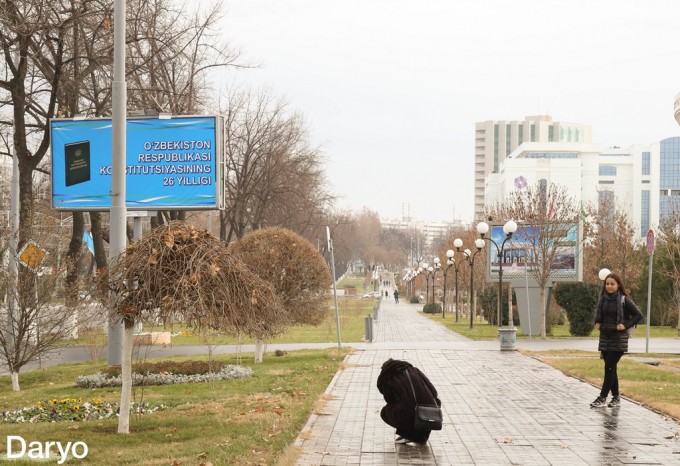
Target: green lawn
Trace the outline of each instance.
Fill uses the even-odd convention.
[[[353,297],[343,297],[338,299],[338,312],[342,342],[361,342],[364,337],[364,317],[372,313],[376,300]],[[146,332],[154,332],[169,331],[173,333],[171,344],[176,346],[189,345],[246,344],[253,344],[255,340],[248,338],[241,338],[212,331],[198,333],[191,329],[181,325],[163,327],[146,324],[142,330]],[[318,326],[311,326],[307,325],[291,327],[285,333],[278,337],[267,341],[266,344],[285,343],[322,343],[337,342],[337,329],[334,302],[330,301],[329,306],[331,311],[327,319]],[[100,330],[81,332],[78,339],[68,341],[68,346],[90,346],[106,344],[106,335]]]
[[[86,442],[89,452],[87,458],[67,462],[85,465],[197,465],[209,462],[215,465],[250,465],[273,464],[286,455],[294,456],[294,452],[288,451],[311,413],[323,407],[323,393],[333,376],[341,367],[348,350],[327,349],[289,352],[279,358],[268,352],[261,364],[243,364],[254,369],[252,378],[216,382],[137,388],[134,394],[135,400],[167,405],[166,409],[136,419],[132,416],[129,436],[117,434],[117,419],[76,422],[0,424],[0,437],[21,436],[28,442]],[[9,377],[0,377],[0,410],[11,410],[33,406],[44,400],[71,398],[87,401],[97,399],[107,402],[120,402],[120,388],[80,389],[75,387],[76,376],[97,372],[103,364],[83,363],[56,366],[23,374],[20,378],[22,388],[21,392],[12,392]],[[237,363],[234,355],[214,358],[232,364]],[[11,464],[35,464],[35,461],[17,461]],[[242,361],[253,361],[249,354]],[[4,452],[6,448],[4,441],[1,447]]]

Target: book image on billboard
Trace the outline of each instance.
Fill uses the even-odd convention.
[[[90,141],[81,141],[79,142],[64,144],[65,162],[65,185],[70,186],[85,182],[90,181],[91,177],[90,172]]]

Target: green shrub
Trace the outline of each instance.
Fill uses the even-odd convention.
[[[424,313],[434,314],[441,313],[442,311],[442,307],[439,303],[435,304],[429,303],[424,305],[423,310]]]
[[[498,325],[497,320],[498,313],[497,304],[498,287],[494,283],[494,286],[488,286],[477,292],[478,299],[478,303],[481,308],[483,317],[492,325]],[[507,287],[502,294],[501,299],[501,304],[502,314],[501,318],[502,322],[502,326],[508,326],[508,302]],[[516,296],[513,289],[513,326],[520,325],[516,302]]]
[[[554,293],[555,300],[559,306],[565,309],[569,322],[569,330],[571,335],[576,336],[589,336],[594,328],[595,310],[599,297],[600,285],[593,283],[576,282],[574,283],[561,283],[555,286]]]
[[[411,296],[409,300],[410,303],[413,304],[418,304],[419,302],[419,297],[417,296]]]

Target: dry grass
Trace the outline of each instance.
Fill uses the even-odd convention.
[[[294,466],[301,453],[301,449],[293,444],[286,449],[278,459],[275,466]]]
[[[635,355],[626,355],[619,364],[620,391],[622,395],[653,410],[666,415],[676,420],[680,420],[680,373],[677,368],[677,358],[666,355],[644,355],[645,358],[656,359],[661,363],[657,366],[646,364],[635,359]],[[570,376],[586,381],[596,386],[601,386],[603,374],[603,363],[599,358],[599,353],[595,352],[551,351],[547,352],[523,351],[523,353],[535,357]],[[674,364],[665,364],[670,361]]]

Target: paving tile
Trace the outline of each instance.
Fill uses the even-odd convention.
[[[337,373],[325,393],[333,397],[325,406],[325,414],[311,416],[296,443],[302,452],[296,465],[485,465],[568,465],[680,464],[680,427],[676,422],[625,399],[619,410],[589,408],[589,403],[599,393],[597,388],[562,374],[537,360],[515,352],[500,352],[499,342],[474,342],[450,331],[420,314],[417,305],[384,301],[373,329],[374,342],[359,345],[358,350],[346,357],[347,367]],[[394,445],[394,430],[382,422],[379,413],[385,402],[375,386],[382,363],[389,358],[408,360],[429,376],[443,402],[444,430],[432,432],[427,446]]]

